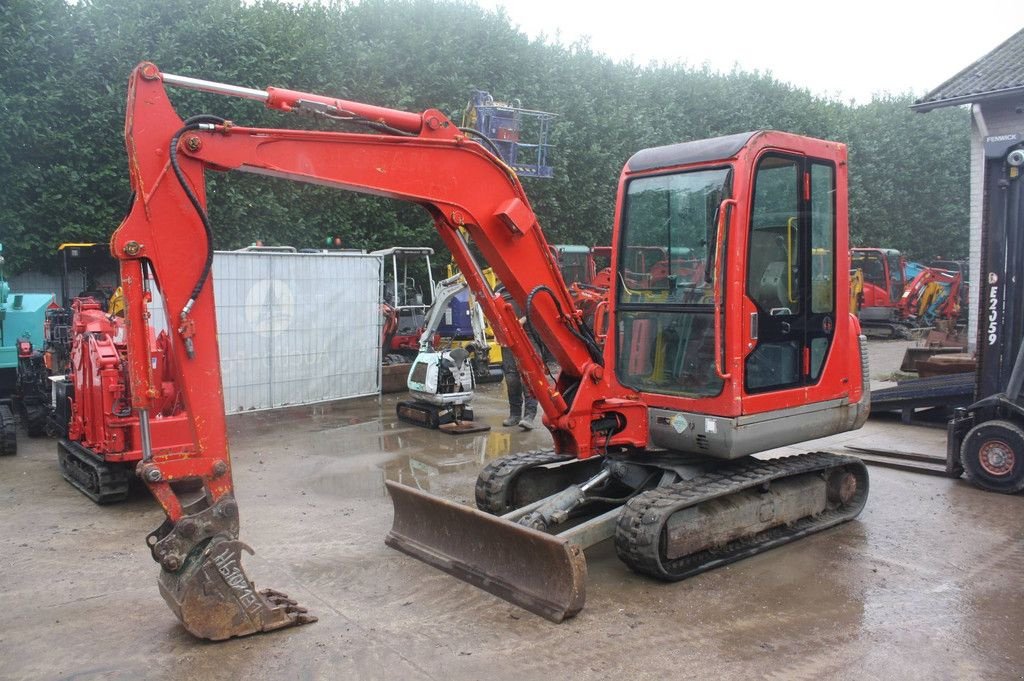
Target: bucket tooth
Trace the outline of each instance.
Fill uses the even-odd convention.
[[[393,527],[386,536],[386,544],[484,590],[554,622],[559,622],[576,614],[584,606],[587,569],[584,551],[574,543],[426,493],[414,488],[388,481],[387,485],[394,507]]]

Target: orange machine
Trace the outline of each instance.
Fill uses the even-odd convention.
[[[152,411],[148,434],[144,435],[138,415],[134,413],[126,362],[126,327],[122,318],[104,312],[100,303],[91,298],[76,298],[72,304],[71,344],[69,374],[56,383],[57,404],[55,419],[60,436],[58,443],[58,459],[63,478],[99,504],[123,501],[128,494],[134,466],[142,457],[142,443],[144,436],[149,438],[154,451],[168,455],[187,448],[192,440],[184,404],[175,384],[168,334],[150,335],[149,343]]]
[[[868,415],[864,347],[844,289],[848,267],[846,151],[844,145],[769,130],[638,151],[620,175],[611,268],[622,273],[622,254],[639,247],[665,248],[665,272],[638,283],[619,276],[608,296],[608,335],[603,347],[581,318],[518,177],[474,130],[460,129],[438,110],[411,113],[278,88],[255,90],[167,74],[144,62],[131,75],[126,116],[127,149],[135,202],[110,243],[123,271],[132,406],[144,428],[139,473],[167,514],[165,523],[149,537],[162,595],[189,631],[202,638],[219,639],[313,621],[305,610],[277,591],[257,592],[240,566],[241,544],[224,419],[210,266],[212,227],[205,211],[204,174],[208,171],[244,171],[410,201],[425,208],[504,347],[512,348],[552,436],[552,450],[512,455],[489,463],[476,485],[477,510],[389,482],[396,517],[386,543],[557,622],[584,606],[586,546],[613,537],[619,556],[632,570],[672,581],[758,553],[853,518],[867,501],[867,469],[855,458],[819,453],[769,460],[751,458],[758,452],[859,427]],[[161,405],[147,326],[145,271],[155,274],[174,330],[170,340],[171,367],[190,421],[192,440],[187,450],[163,453],[145,441],[146,427]],[[273,110],[307,112],[344,125],[343,131],[249,128],[209,115],[180,120],[166,96],[167,85],[257,100]],[[481,270],[489,264],[562,370],[554,381],[511,304],[488,287]]]

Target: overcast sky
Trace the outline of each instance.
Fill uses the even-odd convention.
[[[700,66],[707,62],[714,71],[730,71],[735,64],[747,71],[771,71],[775,77],[823,96],[866,103],[877,92],[925,94],[1024,27],[1024,0],[934,1],[888,0],[728,0],[631,0],[624,2],[593,0],[474,0],[477,4],[490,10],[502,5],[514,25],[533,38],[543,34],[566,45],[588,35],[591,48],[617,61],[629,59],[644,65],[652,60]]]

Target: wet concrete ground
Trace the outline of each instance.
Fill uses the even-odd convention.
[[[524,433],[500,428],[505,406],[502,386],[487,386],[476,400],[481,419],[498,426],[488,434],[454,437],[398,423],[393,416],[397,396],[275,414],[255,414],[231,420],[235,483],[242,513],[242,538],[258,552],[245,563],[256,584],[286,591],[321,617],[317,624],[218,644],[197,642],[181,629],[157,592],[157,570],[143,537],[160,523],[163,515],[143,491],[125,504],[99,508],[64,482],[57,471],[54,441],[21,439],[19,456],[0,460],[0,679],[517,679],[769,678],[774,679],[1019,679],[1024,677],[1024,498],[985,493],[962,482],[872,467],[870,499],[858,520],[756,557],[674,584],[657,583],[627,571],[607,544],[588,551],[589,573],[587,606],[576,618],[556,626],[383,546],[392,511],[382,481],[397,480],[469,504],[476,473],[485,461],[505,454],[548,445],[547,431]],[[864,429],[799,448],[841,451],[846,443],[937,453],[945,451],[943,431],[872,420]],[[873,376],[886,375],[882,364],[903,355],[896,343],[872,343]]]

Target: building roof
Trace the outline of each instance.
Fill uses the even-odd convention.
[[[990,52],[947,80],[913,104],[911,108],[919,112],[925,112],[939,108],[983,101],[1018,94],[1024,95],[1024,28]]]

